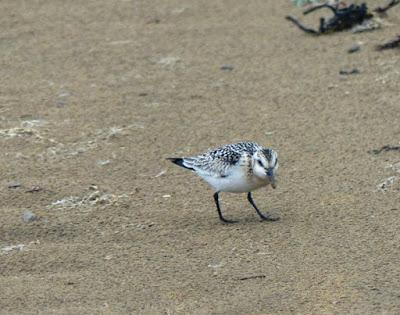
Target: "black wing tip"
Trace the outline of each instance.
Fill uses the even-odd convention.
[[[180,165],[182,162],[183,164],[183,159],[181,158],[172,158],[169,157],[165,159],[168,160],[175,164]]]
[[[183,158],[167,158],[167,160],[168,160],[175,164],[179,166],[187,169],[195,171],[193,170],[195,169],[186,166],[182,163],[184,163]]]

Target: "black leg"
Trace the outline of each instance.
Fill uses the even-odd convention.
[[[216,204],[219,217],[222,222],[227,223],[236,223],[237,221],[228,220],[223,217],[220,207],[219,203],[219,199],[218,192],[217,192],[213,195],[214,197],[214,199]]]
[[[257,207],[252,198],[252,195],[250,191],[247,196],[247,198],[250,203],[254,208],[259,216],[260,216],[262,220],[269,221],[275,221],[279,220],[279,217],[270,217],[267,215],[262,214],[260,210]]]

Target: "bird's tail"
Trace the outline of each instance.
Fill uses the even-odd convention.
[[[187,169],[195,171],[194,170],[194,169],[186,164],[183,158],[167,158],[167,160],[168,160],[175,164],[179,166]]]

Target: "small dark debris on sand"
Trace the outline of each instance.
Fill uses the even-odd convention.
[[[15,189],[21,187],[21,183],[19,182],[11,182],[6,186],[10,189]]]
[[[373,10],[375,12],[381,15],[383,15],[387,13],[385,12],[394,6],[400,3],[400,0],[390,0],[392,1],[385,6],[383,7],[378,7]]]
[[[400,151],[400,146],[396,146],[386,145],[378,149],[369,150],[368,153],[377,155],[383,152],[394,151]]]
[[[155,18],[151,18],[145,23],[148,24],[158,24],[162,21],[158,18],[156,16]]]
[[[254,279],[263,278],[267,277],[264,275],[252,275],[254,276],[249,276],[238,278],[238,280],[241,280],[239,281]]]
[[[347,75],[358,74],[360,73],[359,69],[355,68],[351,68],[353,69],[343,69],[339,71],[339,74],[342,75]]]
[[[43,190],[43,188],[39,186],[32,186],[32,187],[24,192],[29,193],[33,193],[38,192],[42,190]]]
[[[231,71],[235,68],[231,65],[227,64],[223,65],[219,68],[222,70],[227,71]]]
[[[381,45],[379,45],[375,48],[379,51],[385,50],[387,49],[391,49],[395,48],[400,47],[400,35],[397,35],[397,38],[388,42],[385,43]]]

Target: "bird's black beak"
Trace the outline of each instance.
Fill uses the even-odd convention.
[[[275,189],[276,187],[276,182],[275,177],[273,172],[273,168],[269,168],[268,170],[267,168],[267,176],[270,182],[272,187]]]

